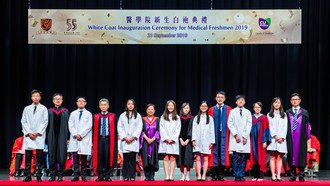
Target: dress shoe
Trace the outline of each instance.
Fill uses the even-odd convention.
[[[98,177],[95,181],[97,182],[104,181],[104,178],[102,177]]]
[[[48,181],[51,182],[55,181],[55,176],[51,176]]]
[[[105,177],[104,180],[108,182],[111,182],[113,180],[109,177]]]
[[[87,180],[85,176],[84,176],[80,179],[84,182],[87,182]]]
[[[303,176],[299,176],[299,178],[298,178],[300,182],[304,182],[305,180]]]
[[[79,181],[79,177],[75,176],[76,177],[73,177],[71,181],[74,182],[75,182]]]
[[[61,176],[59,176],[57,180],[58,182],[62,182],[63,181],[63,177]]]
[[[218,180],[220,181],[224,181],[224,176],[218,176]]]
[[[296,181],[296,177],[294,176],[290,178],[289,181]]]
[[[23,181],[23,182],[27,182],[32,181],[32,180],[31,176],[28,176],[24,178]]]
[[[19,177],[20,176],[18,171],[15,171],[14,176],[15,177]]]
[[[42,181],[41,177],[37,177],[37,182],[42,182]]]

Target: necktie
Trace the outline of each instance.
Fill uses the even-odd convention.
[[[222,131],[222,121],[221,123],[222,115],[222,106],[219,106],[218,115],[218,124],[220,132]]]
[[[33,114],[35,114],[37,107],[38,106],[34,106],[34,109]]]
[[[79,117],[79,122],[82,116],[82,112],[84,111],[80,110],[82,111],[78,111],[80,112]]]
[[[102,117],[102,122],[101,126],[102,130],[101,134],[102,136],[106,136],[106,118],[104,117]]]
[[[293,124],[292,129],[294,132],[297,128],[297,118],[298,112],[297,114],[297,109],[294,109],[294,113]]]
[[[242,109],[240,109],[240,115],[242,118]]]

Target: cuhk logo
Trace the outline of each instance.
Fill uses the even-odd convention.
[[[271,24],[271,19],[270,18],[262,19],[264,18],[259,18],[259,25],[261,29],[265,30],[269,28]]]
[[[41,20],[41,26],[42,30],[47,31],[51,29],[52,25],[52,19],[44,18],[42,19]]]

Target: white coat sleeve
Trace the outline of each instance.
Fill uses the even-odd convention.
[[[179,140],[179,137],[181,129],[181,121],[179,117],[178,117],[176,121],[175,122],[175,129],[172,135],[171,134],[171,139],[176,142],[180,141]]]
[[[74,121],[75,123],[73,113],[71,113],[69,118],[68,125],[68,126],[70,133],[72,136],[77,135],[77,131],[75,127],[75,125]]]
[[[28,109],[24,108],[21,120],[22,127],[24,135],[25,136],[30,133],[32,133],[32,132],[29,125],[27,121],[27,110]]]
[[[193,120],[192,131],[192,139],[190,140],[195,141],[196,139],[196,134],[197,130],[196,132],[197,126],[197,120],[196,116]]]
[[[246,140],[249,136],[251,131],[252,125],[252,116],[250,112],[249,112],[246,123],[246,127],[242,135]]]
[[[45,107],[42,112],[41,124],[38,126],[37,133],[41,134],[42,135],[44,134],[46,129],[48,125],[48,111]]]
[[[169,139],[169,135],[168,137],[167,132],[165,126],[165,122],[163,117],[161,117],[160,122],[160,133],[161,141],[165,141],[165,140]]]
[[[140,114],[138,114],[136,120],[137,120],[137,124],[136,129],[135,129],[133,134],[131,135],[134,137],[138,139],[139,139],[140,136],[142,131],[143,124],[142,120],[143,121]]]
[[[120,116],[118,120],[117,127],[119,137],[122,141],[125,137],[128,137],[126,134],[124,127],[123,118],[122,119],[123,115],[120,115]]]
[[[281,129],[279,130],[279,134],[278,134],[280,138],[282,138],[286,139],[288,124],[288,120],[286,116],[281,123]]]
[[[269,128],[271,137],[274,138],[277,134],[275,126],[271,117],[269,116],[267,116],[269,121]]]
[[[228,129],[229,129],[231,134],[233,135],[231,136],[236,136],[234,135],[238,134],[236,128],[234,124],[234,112],[230,112],[227,123]]]
[[[211,144],[215,144],[215,136],[214,125],[214,121],[212,117],[210,115],[209,118],[210,116],[210,121],[209,126],[210,124],[209,131],[210,129],[209,134],[209,140]]]

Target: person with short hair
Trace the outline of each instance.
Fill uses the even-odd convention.
[[[110,106],[108,99],[102,98],[99,102],[99,108],[101,112],[94,115],[93,136],[93,166],[95,174],[99,176],[95,181],[99,182],[100,181],[112,181],[110,177],[110,173],[113,168],[117,166],[118,146],[117,123],[117,119],[115,114],[108,111]]]
[[[244,177],[246,162],[246,158],[250,151],[250,135],[252,124],[252,120],[251,113],[248,109],[244,108],[245,102],[245,95],[237,95],[235,98],[237,107],[231,110],[229,115],[228,122],[228,127],[230,131],[229,151],[233,152],[233,169],[234,173],[235,181],[245,181]]]
[[[81,180],[86,183],[87,179],[87,156],[92,154],[92,132],[93,118],[91,113],[85,107],[87,104],[86,97],[78,97],[76,102],[77,108],[75,111],[71,112],[69,119],[69,123],[70,139],[68,147],[68,152],[72,152],[74,157],[74,176],[71,181],[74,182],[79,181],[80,171],[81,173]],[[80,163],[81,158],[81,172],[79,168]]]
[[[215,143],[212,148],[212,153],[209,157],[209,165],[211,168],[211,173],[212,181],[224,181],[224,169],[230,167],[229,146],[229,138],[230,134],[229,130],[227,126],[229,114],[232,109],[230,106],[225,104],[226,97],[226,93],[224,91],[220,91],[216,93],[215,99],[217,103],[212,107],[208,110],[208,114],[213,117],[214,121],[215,139]]]
[[[269,130],[269,122],[267,116],[261,113],[262,109],[263,106],[261,102],[255,102],[253,105],[253,109],[255,113],[252,117],[251,139],[250,165],[252,169],[253,177],[252,181],[262,181],[264,177],[264,173],[266,173],[267,146],[271,143],[269,142],[271,142]]]
[[[147,105],[146,110],[147,116],[143,117],[143,123],[142,132],[140,138],[140,152],[143,164],[143,168],[145,176],[145,181],[154,181],[155,172],[159,170],[158,155],[158,150],[160,138],[159,127],[159,118],[154,115],[155,113],[155,105],[151,103]]]
[[[25,150],[25,172],[26,176],[22,182],[27,182],[32,181],[31,168],[32,151],[36,149],[36,156],[37,160],[36,167],[36,173],[37,181],[40,182],[42,181],[41,176],[42,176],[43,154],[46,136],[46,130],[48,123],[48,112],[46,107],[40,103],[41,97],[41,91],[35,89],[31,93],[32,104],[25,107],[23,112],[21,121],[24,135],[23,145],[22,149]]]
[[[70,135],[68,127],[69,113],[68,109],[67,109],[62,106],[63,100],[63,95],[59,93],[55,93],[53,96],[53,102],[54,106],[48,109],[49,120],[47,130],[47,135],[46,142],[48,146],[48,157],[50,173],[50,182],[55,181],[56,176],[58,176],[57,181],[61,182],[63,180],[65,165],[67,157],[67,144],[69,140]],[[58,163],[59,167],[56,167]]]
[[[292,176],[288,181],[295,181],[297,176],[296,169],[298,167],[298,177],[301,182],[305,181],[304,176],[304,170],[306,166],[307,158],[307,140],[311,138],[310,130],[309,115],[308,111],[300,107],[301,100],[301,96],[297,93],[293,93],[290,97],[290,102],[292,107],[286,111],[288,118],[288,129],[286,138],[288,147],[288,152],[287,156],[288,158],[288,162]]]

